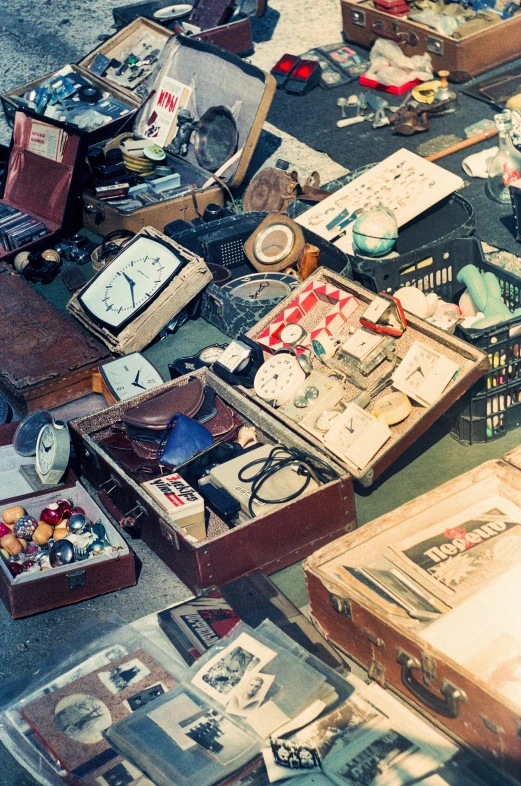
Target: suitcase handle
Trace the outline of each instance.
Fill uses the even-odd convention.
[[[454,719],[458,717],[460,701],[466,701],[466,694],[460,689],[444,679],[440,688],[443,697],[436,696],[416,679],[412,673],[414,669],[421,669],[420,663],[412,656],[398,648],[397,661],[401,666],[401,678],[404,685],[410,692],[430,710],[446,718]]]
[[[397,31],[397,21],[392,22],[395,32],[387,32],[384,27],[384,23],[381,21],[376,21],[372,26],[372,32],[378,37],[393,41],[399,44],[400,46],[405,45],[416,46],[419,42],[418,36],[412,31]]]

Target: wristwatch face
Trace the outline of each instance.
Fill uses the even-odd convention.
[[[184,262],[171,248],[155,239],[143,236],[139,236],[124,247],[111,262],[96,275],[79,296],[79,302],[92,318],[116,333],[141,312],[146,309],[171,280]]]
[[[297,323],[289,323],[279,332],[279,339],[284,343],[294,346],[299,344],[307,335],[307,330]]]
[[[152,363],[145,358],[141,353],[135,352],[104,364],[100,368],[100,372],[112,395],[118,400],[124,400],[160,385],[165,381],[162,376]]]
[[[255,240],[253,247],[253,251],[257,259],[264,265],[275,264],[279,262],[289,255],[295,243],[295,235],[293,229],[288,225],[281,223],[274,223],[262,230]]]

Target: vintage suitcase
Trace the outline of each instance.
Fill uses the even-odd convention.
[[[19,275],[13,275],[5,265],[0,268],[0,334],[3,338],[0,344],[0,391],[8,400],[20,416],[38,409],[48,409],[74,400],[92,392],[92,373],[99,363],[108,358],[110,354],[99,343],[59,312]]]
[[[52,247],[57,241],[59,232],[70,233],[81,225],[81,211],[79,202],[82,168],[86,149],[84,137],[74,127],[62,124],[29,111],[15,111],[14,127],[5,177],[2,181],[2,194],[0,205],[16,209],[46,226],[49,232],[26,243],[20,236],[14,249],[8,248],[9,243],[0,242],[0,261],[11,261],[18,252]],[[45,156],[36,152],[41,144],[46,146]],[[35,181],[40,185],[34,188]]]
[[[389,39],[398,43],[406,56],[422,55],[427,52],[431,57],[434,72],[444,69],[450,72],[450,80],[457,82],[464,82],[475,76],[512,60],[519,56],[519,40],[521,33],[521,16],[518,15],[458,40],[440,33],[421,24],[391,15],[374,7],[372,0],[341,0],[343,31],[346,40],[369,48],[377,38]]]
[[[298,561],[318,547],[356,526],[352,481],[335,462],[324,459],[339,477],[308,495],[289,503],[280,509],[230,529],[216,522],[206,540],[195,541],[167,517],[165,513],[154,501],[108,454],[96,440],[105,437],[128,407],[152,398],[161,392],[186,383],[189,377],[181,377],[159,388],[113,406],[95,415],[76,420],[71,425],[72,440],[82,466],[82,473],[97,490],[99,499],[115,519],[124,525],[133,525],[147,544],[181,579],[196,594],[208,588],[219,586],[257,570],[270,574]],[[193,372],[215,390],[225,403],[234,408],[245,422],[252,424],[263,441],[296,447],[318,458],[324,458],[310,444],[294,434],[208,370]]]
[[[151,36],[154,48],[162,49],[171,33],[163,27],[149,20],[138,18],[131,25],[111,37],[77,63],[71,65],[74,72],[92,82],[96,87],[128,105],[129,110],[127,114],[85,134],[89,146],[110,138],[132,122],[132,118],[136,110],[149,93],[147,81],[140,81],[134,88],[120,85],[103,76],[99,76],[91,70],[92,63],[98,53],[110,59],[126,58],[144,34]],[[32,81],[2,94],[0,98],[6,119],[11,125],[17,106],[16,97],[24,95],[29,89],[37,87],[55,72],[51,72]]]
[[[328,641],[359,663],[374,680],[396,692],[458,741],[469,746],[511,778],[521,782],[521,714],[518,706],[481,679],[470,669],[453,660],[420,636],[424,624],[407,616],[399,616],[384,609],[378,599],[356,578],[346,583],[335,574],[340,565],[356,570],[376,561],[385,569],[386,558],[379,556],[387,545],[409,536],[419,534],[429,525],[439,523],[466,511],[478,502],[498,495],[518,506],[521,502],[521,479],[518,448],[502,460],[489,461],[466,473],[374,520],[358,530],[319,550],[304,562],[312,619]],[[461,530],[448,530],[447,538],[457,537]],[[482,645],[493,645],[487,638]]]
[[[208,41],[228,51],[243,57],[251,55],[254,50],[252,31],[251,17],[259,17],[264,15],[267,9],[267,0],[248,0],[248,2],[237,3],[237,8],[233,10],[230,18],[223,24],[205,29],[192,37],[201,40]],[[164,0],[148,1],[114,8],[113,15],[116,26],[121,27],[131,22],[138,16],[146,17],[160,23],[161,12],[165,7]],[[171,29],[175,29],[178,20],[165,19],[162,24]]]
[[[0,511],[12,504],[21,504],[29,514],[37,518],[44,506],[62,496],[83,508],[90,519],[94,522],[100,521],[104,526],[111,544],[117,547],[117,551],[105,553],[101,556],[36,573],[25,573],[15,578],[10,573],[3,558],[0,556],[0,596],[12,618],[19,618],[67,605],[136,584],[135,561],[133,553],[111,521],[73,474],[69,473],[66,483],[54,490],[35,493],[0,500]],[[4,441],[5,435],[0,433],[0,442]],[[1,445],[0,456],[7,445]]]
[[[398,356],[403,357],[413,342],[417,341],[461,364],[456,379],[452,380],[438,399],[427,407],[413,406],[411,414],[404,420],[391,428],[392,436],[380,449],[367,465],[361,468],[350,462],[341,460],[328,450],[315,432],[306,432],[306,439],[317,448],[341,463],[347,471],[364,486],[368,486],[410,446],[478,379],[485,374],[490,365],[486,355],[469,344],[434,327],[412,315],[407,313],[407,330],[397,341]],[[248,332],[249,337],[258,341],[262,338],[265,359],[283,345],[270,337],[270,325],[286,311],[294,314],[288,318],[292,322],[302,322],[302,326],[309,332],[325,326],[329,319],[335,317],[335,309],[347,296],[354,296],[360,304],[343,325],[360,327],[359,318],[377,296],[359,285],[323,268],[320,268],[285,300]],[[278,418],[287,428],[300,431],[300,427],[283,413],[280,408],[276,409],[258,397],[253,390],[246,390],[254,401]],[[391,364],[386,362],[377,367],[366,379],[369,390],[388,371]],[[345,387],[345,400],[349,401],[361,393],[360,388],[348,383]],[[314,357],[313,368],[320,373],[328,370]],[[309,287],[315,287],[319,291],[317,296],[308,293]],[[334,327],[329,323],[330,333],[340,330],[339,323]],[[294,303],[300,311],[299,317],[295,317]],[[388,387],[382,393],[390,392]]]
[[[230,189],[241,184],[256,146],[276,88],[275,81],[272,76],[211,44],[184,37],[173,37],[164,49],[161,64],[156,74],[150,99],[142,106],[134,122],[134,135],[138,138],[145,136],[148,117],[154,100],[154,96],[166,79],[174,79],[183,84],[194,85],[190,105],[199,120],[210,107],[224,105],[231,110],[235,107],[237,116],[238,148],[227,169],[220,172],[220,178]],[[195,189],[185,195],[137,209],[130,213],[98,199],[89,192],[84,192],[84,226],[103,236],[115,229],[125,228],[137,231],[145,225],[153,226],[162,231],[166,224],[176,219],[191,220],[202,215],[206,206],[211,203],[223,205],[225,198],[222,186],[217,184],[213,174],[198,165],[194,147],[191,141],[186,159],[167,152],[167,162],[181,176],[181,186],[196,185]],[[119,145],[119,139],[115,139],[110,146]]]

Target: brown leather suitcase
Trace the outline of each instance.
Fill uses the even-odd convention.
[[[275,409],[258,397],[252,389],[244,391],[258,404],[280,420],[286,428],[306,434],[306,440],[341,464],[345,470],[363,485],[367,487],[428,429],[432,426],[467,389],[489,369],[489,362],[487,356],[469,344],[432,326],[423,320],[407,313],[407,328],[402,337],[397,339],[398,356],[405,353],[413,341],[420,341],[443,353],[454,353],[453,358],[462,364],[456,381],[451,382],[437,401],[426,408],[415,406],[407,419],[391,428],[392,436],[362,470],[340,459],[326,449],[323,442],[310,432],[302,432],[301,427],[284,415],[280,409]],[[340,298],[352,294],[361,304],[347,321],[353,326],[360,327],[359,317],[378,295],[322,266],[261,320],[246,334],[256,341],[260,336],[281,313],[312,284],[322,287],[328,286],[340,293]],[[327,313],[321,299],[301,319],[307,331],[314,330]],[[366,379],[369,387],[375,384],[390,364],[382,364]],[[360,389],[352,385],[347,385],[345,400],[350,400],[360,394]],[[313,360],[314,370],[324,374],[324,367],[317,360]],[[268,349],[264,348],[265,359],[271,355]]]
[[[12,504],[19,504],[37,518],[42,508],[49,502],[63,496],[82,506],[91,520],[103,522],[112,544],[120,546],[120,550],[111,554],[34,574],[25,574],[14,579],[8,571],[4,559],[0,556],[0,597],[12,618],[19,618],[67,605],[136,584],[135,556],[112,522],[94,500],[82,483],[69,471],[59,489],[31,492],[7,498],[0,487],[0,512]],[[9,450],[18,423],[0,426],[0,465],[4,460],[4,452]],[[28,463],[32,459],[22,459],[23,463]]]
[[[356,580],[347,584],[335,576],[335,564],[359,568],[375,560],[385,546],[400,539],[400,532],[411,534],[422,531],[428,523],[437,523],[466,510],[481,499],[498,492],[519,506],[521,501],[520,449],[502,459],[489,461],[384,515],[319,550],[304,562],[312,620],[327,640],[362,666],[373,680],[394,691],[457,741],[472,748],[476,753],[486,758],[506,775],[521,782],[521,715],[517,706],[476,676],[472,671],[451,659],[419,636],[419,628],[410,617],[399,617],[386,611],[363,584]]]
[[[56,309],[20,276],[11,274],[6,265],[0,268],[0,335],[4,338],[0,343],[0,390],[21,416],[38,409],[48,409],[74,400],[92,392],[92,373],[102,361],[110,356],[104,347]]]
[[[71,422],[71,436],[82,467],[82,473],[97,491],[99,499],[115,519],[136,531],[149,546],[179,577],[196,594],[208,588],[221,586],[235,579],[258,570],[270,574],[298,561],[321,545],[356,527],[352,479],[334,462],[325,460],[338,474],[338,478],[315,491],[272,512],[231,529],[223,527],[205,540],[195,542],[178,526],[167,519],[166,515],[148,494],[114,461],[97,441],[108,433],[126,409],[179,385],[186,384],[188,377],[181,377],[161,387],[115,405],[92,416]],[[236,410],[242,419],[251,424],[267,441],[296,447],[319,458],[321,454],[297,435],[287,430],[278,422],[208,370],[193,372],[214,389],[224,402]]]
[[[146,80],[135,88],[131,89],[119,86],[105,77],[98,76],[90,71],[90,66],[96,55],[100,53],[112,58],[122,47],[131,46],[133,42],[137,40],[142,33],[148,30],[165,43],[172,34],[162,26],[147,19],[138,18],[123,30],[116,33],[76,64],[71,64],[73,71],[95,84],[99,89],[128,104],[131,110],[127,115],[107,123],[99,128],[84,133],[88,146],[110,138],[132,122],[132,118],[135,112],[149,92]],[[0,97],[6,119],[12,125],[17,104],[12,97],[23,96],[29,89],[37,87],[55,72],[50,72],[23,85],[14,88],[4,93]]]
[[[181,81],[194,78],[199,117],[212,106],[224,105],[230,108],[235,104],[241,103],[237,124],[239,133],[238,150],[240,154],[221,177],[228,189],[237,187],[242,183],[256,146],[276,89],[275,81],[272,76],[211,44],[181,36],[172,38],[162,52],[165,60],[175,51],[168,74]],[[169,154],[166,159],[181,176],[181,186],[194,184],[198,187],[189,194],[140,208],[129,214],[106,202],[99,200],[90,191],[83,192],[84,226],[103,236],[112,230],[123,228],[137,231],[144,226],[152,226],[162,231],[166,223],[179,219],[189,221],[203,214],[208,203],[223,205],[227,197],[221,185],[213,179],[213,175],[199,166],[191,144],[188,155],[184,158]],[[140,110],[134,122],[134,136],[140,137],[140,123],[147,115],[149,104],[147,100]],[[156,89],[163,76],[161,68],[156,77]],[[119,145],[118,138],[110,146]],[[203,187],[208,180],[210,185]]]
[[[343,31],[346,40],[370,48],[377,38],[384,38],[397,42],[406,56],[422,55],[427,52],[431,57],[434,72],[444,69],[450,71],[450,79],[455,82],[462,82],[494,68],[518,57],[520,50],[519,43],[521,39],[521,15],[517,15],[459,40],[441,34],[434,30],[416,22],[394,16],[376,9],[372,0],[341,0]]]

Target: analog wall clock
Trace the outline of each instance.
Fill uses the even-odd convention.
[[[246,242],[244,246],[245,254],[253,266],[260,271],[280,271],[296,264],[304,248],[305,242],[302,230],[296,223],[286,216],[278,214],[268,215]]]
[[[100,366],[101,386],[101,391],[109,403],[127,399],[145,391],[161,385],[165,380],[155,366],[139,352],[135,352],[106,363]]]
[[[122,249],[113,260],[98,273],[77,297],[83,308],[95,322],[103,326],[116,335],[132,320],[146,308],[170,282],[185,262],[171,247],[159,239],[139,235]]]

